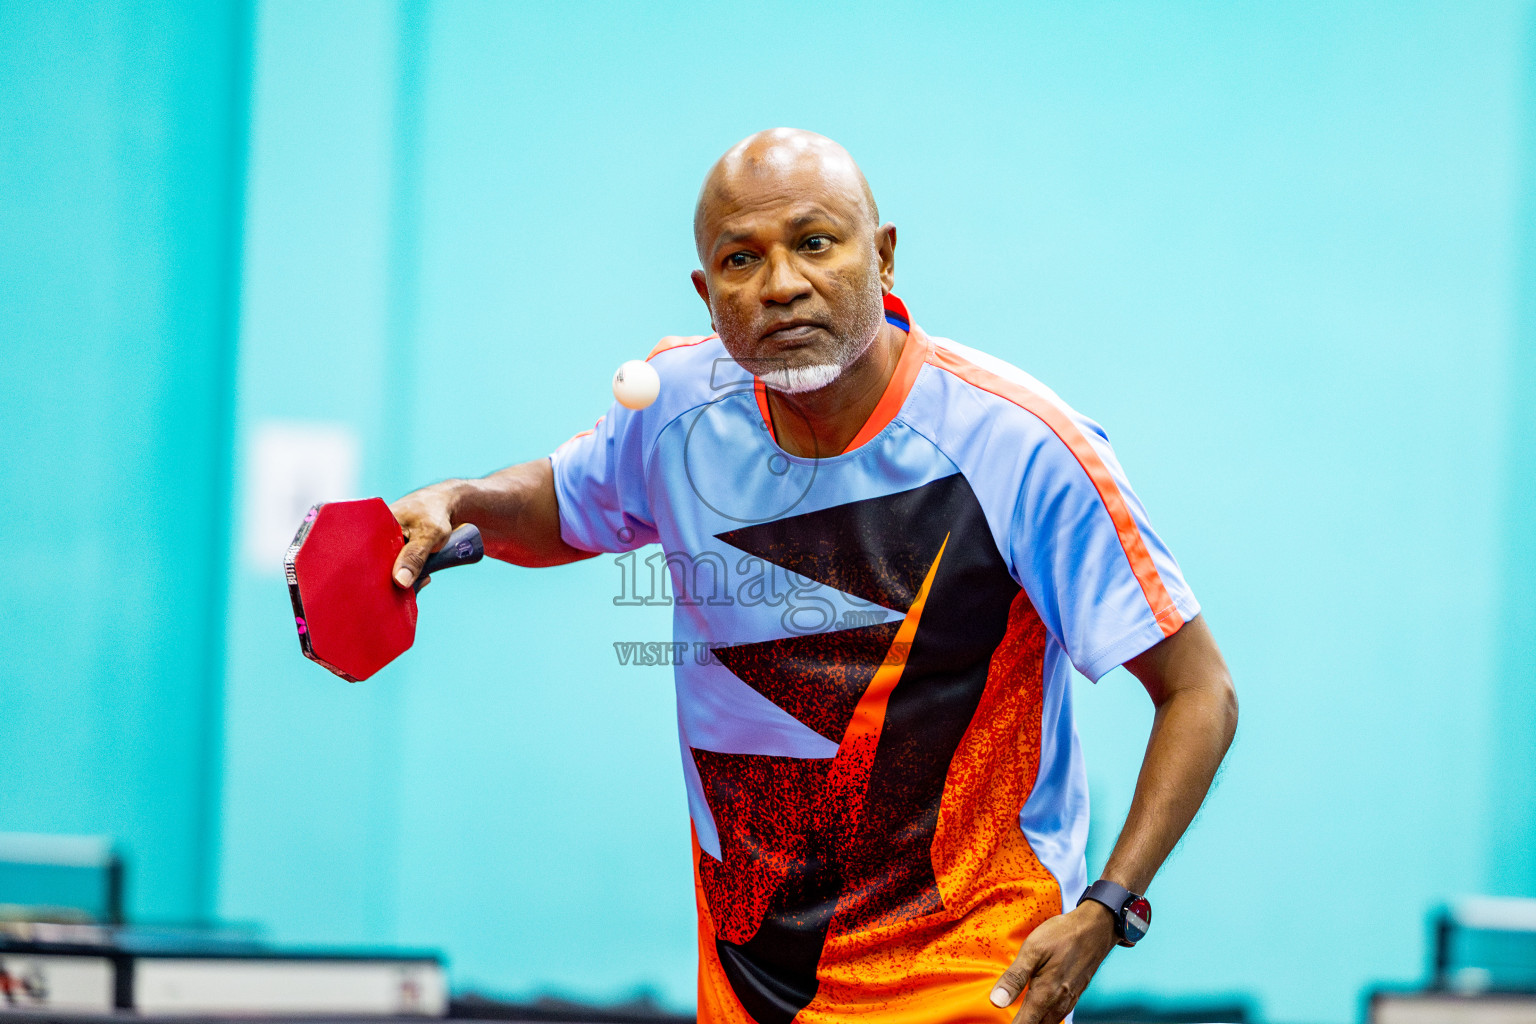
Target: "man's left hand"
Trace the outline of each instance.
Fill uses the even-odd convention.
[[[1101,963],[1117,943],[1113,919],[1108,909],[1095,901],[1088,901],[1068,913],[1046,920],[1029,934],[1010,968],[1002,974],[990,997],[995,1006],[1008,1006],[1025,990],[1025,997],[1013,1024],[1058,1024],[1073,1008]]]

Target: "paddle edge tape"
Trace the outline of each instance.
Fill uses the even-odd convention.
[[[354,683],[360,680],[316,655],[312,646],[297,575],[296,560],[298,553],[309,533],[324,503],[318,503],[311,506],[284,555],[284,569],[301,649],[305,657],[315,662],[339,677]]]

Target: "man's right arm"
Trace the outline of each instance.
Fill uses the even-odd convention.
[[[470,522],[480,529],[487,554],[515,564],[532,567],[560,565],[591,557],[596,553],[569,546],[562,538],[552,465],[548,457],[509,467],[480,479],[444,481],[410,493],[389,506],[405,533],[407,543],[397,558],[393,572],[396,583],[403,587],[412,585],[429,555],[442,546],[455,526]]]

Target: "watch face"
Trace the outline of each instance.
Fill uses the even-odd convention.
[[[1150,926],[1151,910],[1149,902],[1143,897],[1138,897],[1125,904],[1122,913],[1125,940],[1134,944],[1143,938]]]

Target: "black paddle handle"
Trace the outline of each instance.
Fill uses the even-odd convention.
[[[441,549],[429,556],[414,586],[418,591],[428,576],[442,569],[478,562],[484,555],[483,541],[479,530],[474,524],[462,524],[453,531]]]

